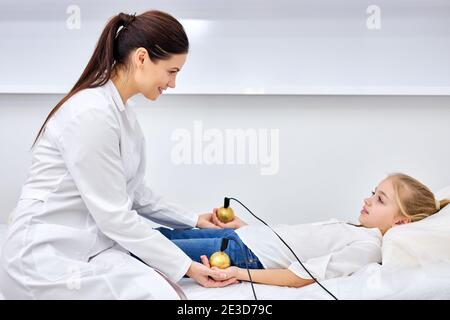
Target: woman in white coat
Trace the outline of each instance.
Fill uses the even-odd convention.
[[[165,201],[156,195],[145,183],[145,143],[140,126],[131,107],[126,101],[138,92],[153,101],[168,87],[174,88],[176,76],[185,62],[189,44],[183,27],[174,17],[159,11],[149,11],[137,16],[120,13],[109,21],[101,35],[92,57],[80,78],[68,95],[62,99],[50,113],[35,140],[32,164],[9,228],[7,239],[2,252],[0,272],[0,287],[6,298],[17,299],[176,299],[184,297],[176,282],[186,275],[207,287],[225,286],[237,280],[214,281],[222,274],[192,260],[158,231],[153,229],[149,220],[174,228],[215,227],[211,214],[196,215]]]

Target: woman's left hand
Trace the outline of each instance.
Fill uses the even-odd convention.
[[[200,258],[202,263],[207,267],[213,269],[211,270],[221,271],[220,276],[211,276],[214,280],[218,281],[222,281],[232,279],[237,279],[235,280],[237,281],[232,283],[237,283],[239,282],[237,278],[239,272],[239,268],[235,266],[231,266],[227,268],[223,269],[220,269],[216,267],[211,267],[207,256],[203,255]]]
[[[213,223],[213,214],[211,213],[205,213],[207,214],[203,214],[199,215],[199,216],[196,227],[199,228],[220,229],[221,229],[221,227]]]

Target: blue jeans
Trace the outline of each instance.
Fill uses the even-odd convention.
[[[156,229],[175,244],[193,260],[201,263],[200,256],[205,254],[208,258],[214,253],[221,249],[223,239],[225,238],[229,239],[227,248],[223,251],[229,255],[232,265],[242,268],[246,268],[246,262],[244,256],[246,256],[249,269],[264,269],[264,268],[256,256],[242,241],[233,229],[200,229],[174,230],[162,227]]]

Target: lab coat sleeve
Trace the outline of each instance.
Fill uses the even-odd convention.
[[[322,256],[312,258],[302,263],[318,281],[337,277],[348,276],[365,266],[371,263],[377,263],[381,262],[381,249],[379,245],[370,241],[356,241],[338,251]],[[290,265],[288,269],[300,277],[306,279],[311,279],[311,278],[302,266],[296,261]]]
[[[134,195],[134,199],[133,208],[141,215],[155,222],[166,226],[175,229],[191,228],[196,227],[198,219],[198,215],[183,208],[173,203],[167,201],[157,194],[143,182],[142,182],[140,186],[136,191]]]
[[[107,236],[140,258],[149,265],[162,271],[173,281],[179,281],[187,271],[192,262],[190,258],[174,244],[158,231],[153,229],[149,221],[132,209],[132,201],[127,193],[126,178],[120,152],[120,131],[118,122],[113,114],[98,108],[93,108],[79,112],[62,128],[57,140],[62,156],[85,204],[100,230]]]

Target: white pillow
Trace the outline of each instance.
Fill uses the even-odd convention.
[[[439,212],[420,221],[391,228],[383,237],[382,248],[382,261],[383,267],[394,270],[445,262],[450,263],[450,204]],[[450,186],[436,193],[437,199],[450,198]]]

